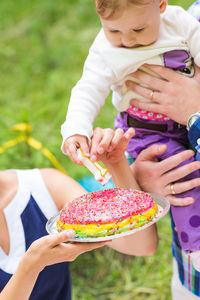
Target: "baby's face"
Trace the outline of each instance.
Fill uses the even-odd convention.
[[[167,0],[153,0],[147,4],[141,5],[137,5],[131,4],[124,10],[120,16],[112,19],[106,20],[101,17],[102,26],[106,36],[107,40],[115,47],[135,48],[141,46],[145,46],[149,45],[153,43],[158,39],[160,27],[160,13],[164,12],[167,4]]]

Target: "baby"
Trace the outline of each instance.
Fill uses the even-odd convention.
[[[155,143],[167,144],[168,150],[159,158],[160,160],[182,151],[188,146],[187,133],[186,129],[164,115],[139,110],[131,105],[131,99],[136,98],[142,101],[150,101],[128,90],[126,86],[126,80],[134,80],[128,75],[138,69],[149,72],[147,68],[142,67],[143,63],[163,65],[174,69],[188,76],[193,76],[194,71],[192,63],[193,61],[200,66],[200,25],[198,21],[178,6],[167,6],[167,0],[95,0],[96,9],[103,27],[95,39],[85,63],[82,77],[73,89],[66,119],[62,127],[63,142],[62,149],[74,162],[78,163],[76,152],[77,148],[81,147],[86,155],[89,151],[89,145],[92,134],[93,123],[111,89],[113,93],[112,102],[119,112],[115,122],[115,127],[126,130],[130,127],[134,127],[136,132],[128,147],[128,152],[134,159],[145,148]],[[186,251],[200,251],[200,198],[200,188],[198,187],[186,193],[179,194],[180,197],[194,197],[195,203],[186,207],[172,207],[172,212],[182,249]],[[188,179],[199,177],[199,171],[192,173]],[[153,101],[153,91],[149,88],[149,99]]]

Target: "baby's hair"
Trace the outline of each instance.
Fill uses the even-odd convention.
[[[148,4],[154,1],[155,0],[94,0],[96,8],[96,10],[99,16],[106,20],[113,18],[117,15],[118,15],[130,4],[139,5],[143,5]]]

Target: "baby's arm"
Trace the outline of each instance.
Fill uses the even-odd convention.
[[[79,255],[85,252],[104,246],[106,242],[96,243],[77,243],[73,244],[69,243],[63,243],[74,237],[75,231],[69,230],[58,234],[46,236],[39,239],[32,243],[20,262],[18,267],[15,273],[11,278],[0,294],[0,300],[28,300],[36,281],[39,274],[46,266],[58,263],[75,260]]]
[[[105,164],[109,171],[112,175],[116,187],[124,187],[128,188],[141,189],[137,183],[136,178],[132,174],[130,167],[124,153],[126,149],[130,139],[134,134],[134,130],[130,128],[125,134],[122,130],[113,132],[111,129],[106,129],[96,128],[94,131],[94,135],[92,141],[96,145],[100,140],[104,146],[107,145],[104,149],[103,154],[99,155],[98,153],[98,159],[101,159]],[[157,248],[158,242],[158,238],[155,224],[143,230],[142,230],[134,234],[124,237],[112,240],[108,245],[110,247],[114,249],[119,252],[130,255],[140,256],[151,255],[155,253]],[[110,149],[111,144],[112,148]]]
[[[89,150],[90,139],[93,131],[93,123],[100,109],[104,104],[107,97],[110,91],[110,89],[115,77],[112,71],[107,66],[98,50],[99,45],[95,46],[95,42],[90,50],[90,51],[85,63],[82,76],[76,85],[72,90],[71,97],[65,122],[64,123],[61,128],[61,132],[63,137],[62,151],[70,157],[73,161],[77,163],[76,150],[80,145],[86,155]]]
[[[138,256],[144,256],[151,255],[155,254],[158,244],[158,237],[157,232],[156,225],[153,225],[143,230],[141,230],[135,233],[122,238],[114,239],[107,245],[120,253],[131,255]],[[122,151],[122,156],[120,160],[116,162],[116,154],[114,155],[116,163],[111,163],[104,161],[108,169],[112,175],[116,187],[121,187],[137,189],[142,190],[138,184],[136,179],[133,175],[127,160]],[[118,152],[116,147],[116,153],[120,155],[120,151]]]

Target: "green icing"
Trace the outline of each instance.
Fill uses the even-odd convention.
[[[144,220],[140,220],[140,221],[136,223],[134,222],[133,224],[129,224],[121,228],[115,230],[112,228],[111,228],[108,230],[103,230],[97,233],[91,233],[87,234],[87,233],[76,230],[76,233],[77,237],[75,238],[80,238],[80,237],[84,238],[91,237],[102,237],[120,233],[125,232],[129,230],[143,226],[148,222],[145,218]]]

